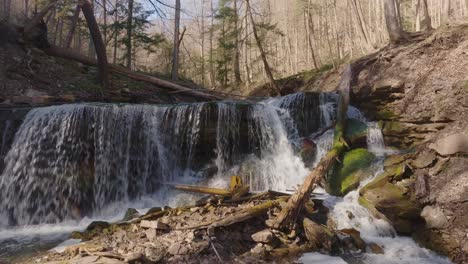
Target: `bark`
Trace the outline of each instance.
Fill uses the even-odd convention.
[[[106,45],[108,43],[107,32],[107,0],[103,0],[102,2],[103,10],[104,29],[103,36],[104,36],[103,40]]]
[[[66,48],[70,48],[72,43],[73,37],[75,33],[80,13],[80,7],[78,4],[75,9],[74,14],[71,20],[70,28],[68,33],[65,45]]]
[[[346,113],[349,103],[349,92],[352,79],[352,74],[351,65],[348,65],[343,74],[341,82],[338,88],[340,95],[340,102],[338,111],[337,122],[335,129],[335,133],[334,146],[320,162],[317,166],[306,178],[302,186],[289,199],[286,206],[284,206],[276,218],[267,221],[267,226],[277,229],[291,229],[296,222],[300,214],[304,207],[305,202],[309,200],[311,194],[317,184],[322,180],[344,150],[347,145],[343,138],[343,133],[346,123]]]
[[[127,41],[126,45],[127,49],[126,60],[127,58],[126,64],[127,68],[131,69],[132,63],[132,32],[133,24],[132,26],[133,18],[133,10],[134,0],[129,0],[128,5],[128,9],[127,28]]]
[[[91,57],[96,57],[97,53],[95,50],[97,49],[95,48],[92,36],[89,38],[88,45],[88,56]],[[86,0],[90,2],[91,9],[93,16],[95,11],[94,2],[96,0]]]
[[[172,188],[182,191],[199,193],[206,194],[217,195],[226,196],[230,196],[232,195],[231,191],[223,189],[212,188],[206,187],[197,186],[183,185],[173,185]]]
[[[406,34],[403,30],[400,25],[400,19],[399,14],[397,10],[397,1],[395,0],[384,0],[384,12],[386,23],[387,30],[390,38],[391,43],[392,42],[397,43],[405,39],[406,39]]]
[[[210,77],[211,87],[216,87],[215,72],[213,61],[214,60],[213,53],[213,42],[214,34],[213,30],[214,22],[214,12],[213,1],[215,0],[211,0],[210,5],[210,9],[211,15],[210,20],[211,18],[210,25],[210,31],[209,38],[210,46],[209,61],[210,73]]]
[[[110,89],[108,65],[106,51],[104,43],[101,36],[100,30],[95,18],[92,6],[87,0],[80,0],[79,3],[81,9],[84,15],[87,22],[88,26],[93,42],[96,51],[98,62],[98,79],[103,89],[106,90]]]
[[[180,33],[179,35],[180,25],[180,11],[181,7],[180,0],[176,0],[175,11],[174,32],[173,62],[172,69],[172,80],[178,80],[179,78],[179,47],[180,49],[179,39]]]
[[[427,0],[418,0],[416,8],[416,23],[415,30],[418,31],[425,31],[432,30],[433,28],[431,22],[431,20],[428,9]]]
[[[259,38],[255,23],[252,12],[250,4],[250,0],[245,0],[246,4],[247,11],[249,15],[251,21],[253,33],[255,40],[261,56],[263,63],[265,71],[270,82],[271,87],[272,87],[277,94],[277,95],[281,95],[281,91],[279,87],[276,83],[267,60],[266,54],[263,48],[260,38]]]
[[[236,84],[238,85],[242,82],[240,68],[240,49],[239,44],[240,46],[239,36],[240,32],[239,31],[239,27],[238,22],[239,24],[239,18],[237,4],[237,0],[234,0],[234,6],[235,16],[234,20],[235,40],[235,49],[234,68],[234,72]]]

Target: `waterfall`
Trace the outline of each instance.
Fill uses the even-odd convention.
[[[44,223],[54,223],[69,219],[78,219],[104,211],[112,204],[140,200],[148,196],[157,196],[161,199],[173,199],[165,190],[169,183],[195,183],[213,176],[226,179],[240,171],[238,164],[251,163],[254,170],[253,177],[245,177],[254,192],[272,189],[281,191],[290,190],[300,183],[308,172],[297,152],[297,139],[320,130],[324,115],[331,115],[320,107],[320,103],[330,103],[322,95],[302,93],[253,104],[230,102],[154,106],[150,105],[80,104],[36,108],[30,111],[16,133],[14,141],[5,158],[5,167],[0,177],[0,216],[9,221],[2,221],[3,225],[20,225]],[[215,172],[200,173],[207,168],[213,168]]]

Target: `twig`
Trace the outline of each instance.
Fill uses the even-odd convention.
[[[213,250],[215,253],[220,263],[223,263],[223,261],[216,248],[214,245],[214,244],[211,238],[208,235],[209,240]]]

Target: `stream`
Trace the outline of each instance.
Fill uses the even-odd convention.
[[[77,242],[68,238],[71,231],[82,230],[94,220],[119,221],[128,208],[135,208],[142,213],[155,206],[175,206],[192,203],[201,196],[174,191],[167,186],[173,183],[201,184],[217,187],[227,187],[229,175],[241,175],[255,193],[269,189],[291,193],[308,174],[310,170],[331,147],[333,140],[333,130],[327,130],[314,140],[316,145],[314,161],[309,166],[298,154],[304,137],[315,135],[331,125],[336,115],[337,94],[324,94],[299,93],[254,104],[231,102],[161,105],[78,104],[36,108],[29,111],[8,145],[5,131],[0,148],[5,155],[0,180],[0,259],[23,256]],[[298,260],[302,263],[451,263],[448,259],[418,246],[411,238],[398,236],[390,224],[374,217],[358,203],[359,189],[351,192],[344,197],[331,196],[321,188],[315,198],[322,199],[338,229],[353,228],[360,231],[364,241],[375,243],[384,249],[384,255],[357,252],[333,257],[317,253],[307,253]],[[350,107],[348,117],[367,123],[367,149],[378,157],[373,165],[373,176],[360,183],[360,188],[377,176],[383,169],[383,159],[394,151],[386,149],[381,131],[376,123],[367,121],[358,109]]]

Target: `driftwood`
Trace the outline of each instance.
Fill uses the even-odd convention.
[[[151,83],[159,87],[192,95],[209,100],[224,100],[225,98],[217,95],[209,94],[202,90],[196,90],[189,88],[167,81],[151,76],[140,73],[134,72],[126,68],[117,65],[109,64],[109,70],[112,72],[124,75],[130,78]],[[44,50],[48,55],[62,58],[76,61],[84,64],[90,66],[97,66],[97,62],[92,58],[90,58],[74,51],[56,46],[52,46]]]
[[[349,92],[352,79],[352,70],[351,65],[348,65],[344,72],[339,88],[340,96],[340,102],[338,111],[337,122],[335,130],[334,146],[320,162],[317,166],[306,178],[299,190],[294,193],[288,201],[287,205],[283,207],[281,211],[275,219],[271,219],[267,221],[267,226],[277,229],[287,228],[291,229],[296,223],[298,217],[304,207],[305,202],[309,200],[311,192],[313,191],[315,187],[325,176],[329,169],[330,169],[347,146],[343,136],[346,123],[346,114],[349,101]]]
[[[216,195],[227,196],[231,196],[232,192],[229,190],[214,188],[198,186],[186,185],[173,185],[172,188],[178,190],[182,191],[199,193],[206,194]]]

